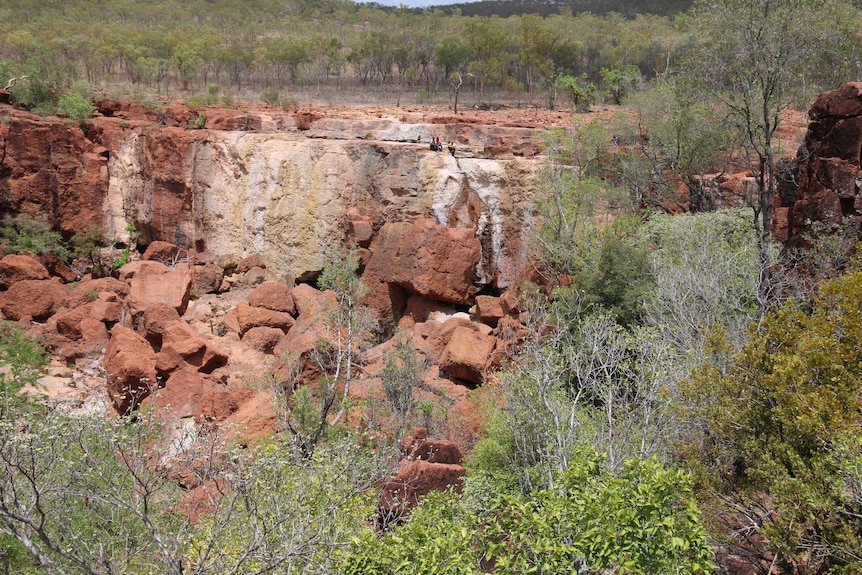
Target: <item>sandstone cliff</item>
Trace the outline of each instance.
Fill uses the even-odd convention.
[[[311,278],[348,238],[348,208],[369,219],[373,234],[386,222],[410,222],[427,217],[446,227],[473,229],[482,251],[475,283],[504,289],[512,282],[523,257],[522,249],[535,218],[533,194],[541,161],[531,140],[538,129],[489,123],[472,123],[461,118],[422,118],[417,121],[396,117],[328,118],[324,109],[313,114],[210,112],[206,126],[216,129],[188,130],[189,109],[169,107],[160,119],[137,107],[106,101],[100,107],[104,115],[93,120],[86,135],[74,124],[39,119],[10,109],[7,123],[0,125],[0,210],[4,213],[41,213],[67,234],[94,226],[105,229],[109,237],[127,241],[129,226],[135,229],[145,244],[159,239],[192,250],[243,257],[261,253],[271,273]],[[459,141],[458,157],[430,150],[427,142],[435,135]]]

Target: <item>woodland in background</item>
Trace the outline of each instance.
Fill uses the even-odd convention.
[[[740,561],[759,573],[858,573],[862,566],[862,452],[858,385],[862,363],[862,271],[847,250],[858,238],[814,226],[805,250],[791,250],[772,239],[772,212],[780,179],[793,180],[792,150],[782,150],[775,134],[788,105],[805,106],[813,93],[859,76],[860,14],[852,4],[806,0],[716,0],[672,16],[562,13],[548,16],[474,17],[330,2],[306,4],[259,2],[8,2],[0,10],[0,53],[14,100],[34,110],[60,108],[84,123],[92,111],[68,109],[88,100],[92,88],[219,101],[261,97],[289,107],[298,92],[325,99],[347,85],[376,99],[445,99],[460,80],[471,104],[519,101],[588,109],[601,98],[629,106],[614,126],[586,120],[568,130],[546,132],[542,145],[549,164],[537,200],[546,219],[533,248],[535,270],[552,292],[521,285],[523,342],[493,388],[485,434],[469,458],[463,493],[433,494],[409,516],[374,530],[374,489],[391,468],[393,447],[423,415],[413,396],[418,368],[409,348],[397,348],[383,383],[395,432],[373,446],[365,430],[329,423],[349,399],[335,396],[364,345],[360,286],[351,257],[332,262],[322,276],[339,297],[330,318],[354,337],[345,347],[321,349],[331,369],[315,382],[274,382],[282,391],[282,433],[252,450],[213,434],[192,451],[184,441],[159,447],[160,424],[145,413],[129,420],[99,421],[64,413],[45,414],[16,395],[45,356],[12,325],[0,330],[0,352],[15,369],[0,378],[0,543],[7,573],[330,573],[361,574],[498,573],[710,573]],[[749,170],[756,188],[735,210],[721,209],[705,174]],[[188,502],[177,474],[214,487],[201,501]],[[681,188],[693,213],[673,216],[662,213],[677,205]],[[596,213],[614,213],[613,224],[599,225]]]
[[[29,76],[12,89],[15,99],[31,109],[51,111],[58,94],[80,81],[109,95],[141,98],[151,93],[199,104],[245,100],[292,106],[298,100],[337,101],[348,87],[348,98],[370,101],[446,101],[453,90],[453,73],[463,78],[462,94],[470,104],[492,104],[499,101],[568,106],[566,86],[593,100],[604,95],[618,103],[633,86],[661,75],[683,71],[701,41],[700,16],[694,11],[662,14],[636,13],[607,4],[590,14],[563,3],[550,15],[465,16],[440,9],[417,10],[389,9],[335,0],[308,2],[262,0],[135,3],[119,1],[32,2],[12,0],[0,7],[0,78]],[[796,104],[801,108],[817,92],[859,75],[859,35],[848,33],[838,52],[810,49],[807,56],[810,66],[801,83]],[[858,30],[858,12],[850,4],[833,26]]]

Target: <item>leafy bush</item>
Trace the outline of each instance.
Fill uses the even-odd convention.
[[[68,260],[70,254],[61,234],[53,229],[49,223],[43,219],[23,214],[5,218],[0,229],[0,241],[6,250],[16,253],[26,251],[40,255],[51,253],[64,260]]]
[[[648,575],[705,574],[713,572],[712,554],[699,521],[699,511],[691,496],[691,481],[684,472],[666,469],[654,459],[628,461],[617,475],[609,472],[598,455],[587,452],[575,459],[569,469],[559,474],[556,488],[501,496],[491,512],[476,513],[467,509],[462,498],[452,492],[429,494],[406,522],[379,538],[368,530],[354,541],[341,565],[343,575],[386,575],[448,573],[474,575],[488,571],[484,566],[494,566],[490,572],[502,575],[617,572]]]
[[[563,75],[556,80],[557,89],[561,91],[571,101],[576,112],[589,112],[598,99],[598,90],[595,84],[587,79],[586,73],[579,78],[577,78],[567,75]]]
[[[96,109],[92,102],[78,94],[74,93],[60,95],[58,103],[58,109],[64,111],[70,119],[83,123],[90,118]]]
[[[791,302],[765,316],[759,326],[752,326],[749,341],[738,351],[718,333],[711,341],[711,354],[685,386],[686,417],[692,424],[687,462],[699,477],[699,495],[710,505],[712,520],[721,537],[729,538],[730,550],[768,561],[774,559],[781,572],[789,572],[793,565],[811,572],[857,573],[862,565],[856,550],[862,548],[862,527],[858,524],[862,505],[852,486],[859,478],[859,389],[862,372],[862,273],[856,271],[825,283],[810,305],[803,308]]]

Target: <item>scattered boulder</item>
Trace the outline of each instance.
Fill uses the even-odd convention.
[[[70,309],[60,309],[54,317],[57,332],[62,336],[74,341],[79,340],[82,334],[80,324],[86,318],[92,318],[91,314],[94,304],[92,302]]]
[[[476,317],[482,322],[492,327],[496,327],[500,319],[505,315],[499,297],[481,295],[476,297]]]
[[[432,439],[427,437],[427,429],[423,428],[417,428],[410,437],[406,438],[403,444],[402,449],[408,459],[428,461],[430,463],[439,463],[460,465],[462,461],[462,454],[458,445],[451,441],[440,439]]]
[[[26,280],[46,280],[50,278],[50,274],[44,265],[36,258],[28,255],[14,254],[9,254],[4,256],[0,260],[0,287],[8,288],[15,283]]]
[[[176,308],[179,315],[184,314],[191,295],[191,271],[189,266],[179,266],[174,269],[169,268],[163,264],[151,261],[144,261],[138,268],[130,284],[130,301],[132,309],[138,312],[144,312],[151,306],[161,302]]]
[[[70,295],[70,291],[57,280],[25,280],[14,283],[9,288],[0,298],[0,308],[4,317],[13,321],[17,321],[27,317],[37,321],[43,321],[52,315],[65,304]]]
[[[90,307],[90,317],[107,324],[112,324],[120,321],[122,314],[122,303],[119,298],[115,293],[107,291],[103,291],[98,294],[97,298]]]
[[[167,374],[187,365],[192,367],[203,373],[211,373],[214,369],[226,365],[228,357],[225,352],[210,344],[197,333],[189,324],[182,320],[167,323],[164,327],[162,337],[162,346],[157,356],[158,362],[157,366],[160,374]]]
[[[213,392],[223,387],[216,378],[202,373],[192,366],[185,366],[170,374],[163,386],[142,402],[143,406],[151,405],[157,408],[156,413],[163,419],[194,417],[200,413],[202,401],[205,397],[211,396]]]
[[[199,298],[206,294],[218,292],[224,279],[224,269],[213,263],[206,263],[202,265],[194,265],[192,272],[192,295]]]
[[[239,327],[240,336],[244,334],[251,328],[265,326],[279,329],[286,333],[293,327],[295,320],[290,314],[261,307],[255,307],[241,301],[235,308],[235,314]]]
[[[58,277],[65,283],[69,283],[78,279],[79,274],[64,261],[52,253],[44,253],[40,258],[41,262],[49,272],[52,277]]]
[[[144,338],[129,328],[117,325],[113,328],[103,361],[106,373],[108,394],[116,411],[123,416],[137,409],[141,401],[151,394],[157,385],[155,352]]]
[[[251,348],[268,354],[272,354],[275,347],[284,336],[284,332],[280,329],[265,326],[251,327],[242,337],[242,341]]]
[[[264,308],[275,311],[296,315],[296,307],[291,293],[292,287],[280,282],[265,282],[251,292],[248,297],[248,302],[249,306]]]
[[[262,254],[256,253],[243,258],[236,266],[236,273],[241,274],[248,272],[253,268],[259,268],[266,269],[266,263]]]
[[[355,244],[360,246],[366,248],[370,245],[373,234],[373,222],[371,218],[367,216],[363,216],[356,208],[351,206],[347,211],[348,225],[348,231]]]
[[[179,248],[175,245],[166,241],[155,240],[148,245],[141,259],[147,261],[159,261],[167,264],[175,261],[179,253]]]
[[[166,325],[172,322],[179,321],[180,317],[175,308],[165,303],[156,303],[143,312],[138,320],[137,330],[153,347],[155,351],[159,351],[162,347],[163,335]]]
[[[453,377],[480,385],[484,380],[484,375],[497,343],[497,338],[491,335],[485,335],[476,330],[460,326],[453,331],[450,339],[440,358],[440,367],[441,371]]]
[[[433,491],[443,491],[451,487],[457,491],[461,490],[466,471],[461,465],[434,463],[423,460],[406,460],[401,463],[396,474],[385,482],[378,506],[378,514],[383,526],[402,519],[418,504],[422,497]]]

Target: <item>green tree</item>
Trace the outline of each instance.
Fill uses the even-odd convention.
[[[615,104],[619,105],[642,81],[641,73],[637,66],[629,64],[620,69],[615,69],[602,68],[600,72],[603,86],[612,98]]]
[[[490,18],[486,19],[470,19],[464,27],[465,42],[472,52],[472,66],[478,81],[478,92],[477,97],[480,102],[484,100],[485,92],[489,79],[500,73],[507,54],[507,48],[509,41],[509,33],[498,18]]]
[[[589,80],[585,74],[578,78],[567,75],[559,76],[555,83],[557,89],[565,95],[572,102],[575,112],[589,112],[597,100],[598,90],[594,83]]]

